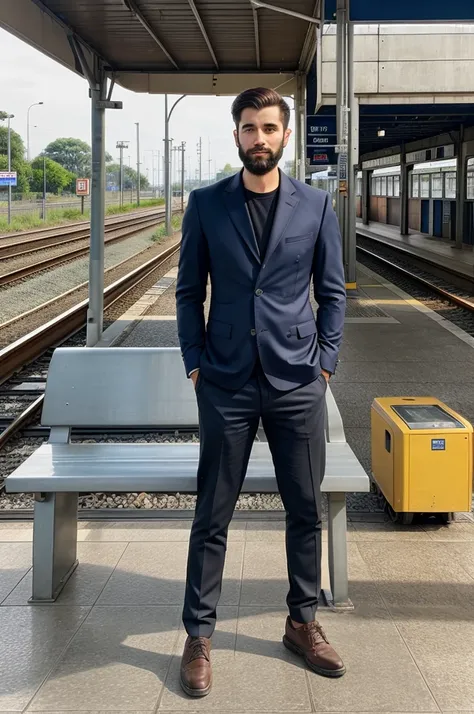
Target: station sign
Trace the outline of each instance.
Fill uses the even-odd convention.
[[[337,163],[337,160],[335,148],[337,144],[337,129],[335,116],[315,115],[309,115],[306,120],[306,127],[307,133],[306,137],[307,153],[307,158],[310,166],[333,165]]]
[[[0,171],[0,186],[12,186],[17,187],[17,171]]]
[[[76,178],[76,195],[81,196],[88,196],[90,193],[90,179],[86,178]]]

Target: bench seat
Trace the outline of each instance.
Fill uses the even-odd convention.
[[[133,492],[137,491],[195,493],[197,486],[196,476],[199,454],[199,444],[166,443],[150,444],[113,443],[83,444],[44,444],[24,462],[6,480],[5,485],[7,492],[64,492]],[[321,490],[327,492],[354,492],[369,491],[369,482],[365,472],[347,443],[327,443],[326,471]],[[242,491],[246,493],[274,493],[278,491],[269,446],[264,442],[254,442]]]

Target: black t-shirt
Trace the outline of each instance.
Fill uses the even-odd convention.
[[[273,223],[278,197],[279,188],[267,193],[257,193],[250,191],[244,187],[245,197],[259,249],[261,259],[263,260],[266,252],[268,241]]]

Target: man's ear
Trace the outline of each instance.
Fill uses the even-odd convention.
[[[289,128],[285,130],[283,144],[283,146],[285,149],[287,145],[291,134],[293,132]]]
[[[233,134],[235,142],[237,148],[239,148],[238,139],[238,133],[236,129],[234,129],[233,132]]]

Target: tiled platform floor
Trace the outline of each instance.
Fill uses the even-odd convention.
[[[382,516],[349,522],[350,591],[356,607],[351,614],[335,614],[321,607],[319,617],[346,664],[348,673],[340,680],[328,680],[306,670],[301,661],[282,646],[281,639],[285,616],[286,574],[283,522],[234,521],[231,526],[218,626],[213,639],[214,688],[204,700],[190,700],[179,688],[178,669],[185,633],[180,622],[190,521],[105,522],[80,522],[79,567],[55,605],[29,606],[32,524],[0,522],[0,712],[8,712],[204,712],[442,712],[474,710],[474,522],[466,520],[444,526],[401,528],[382,522]]]

